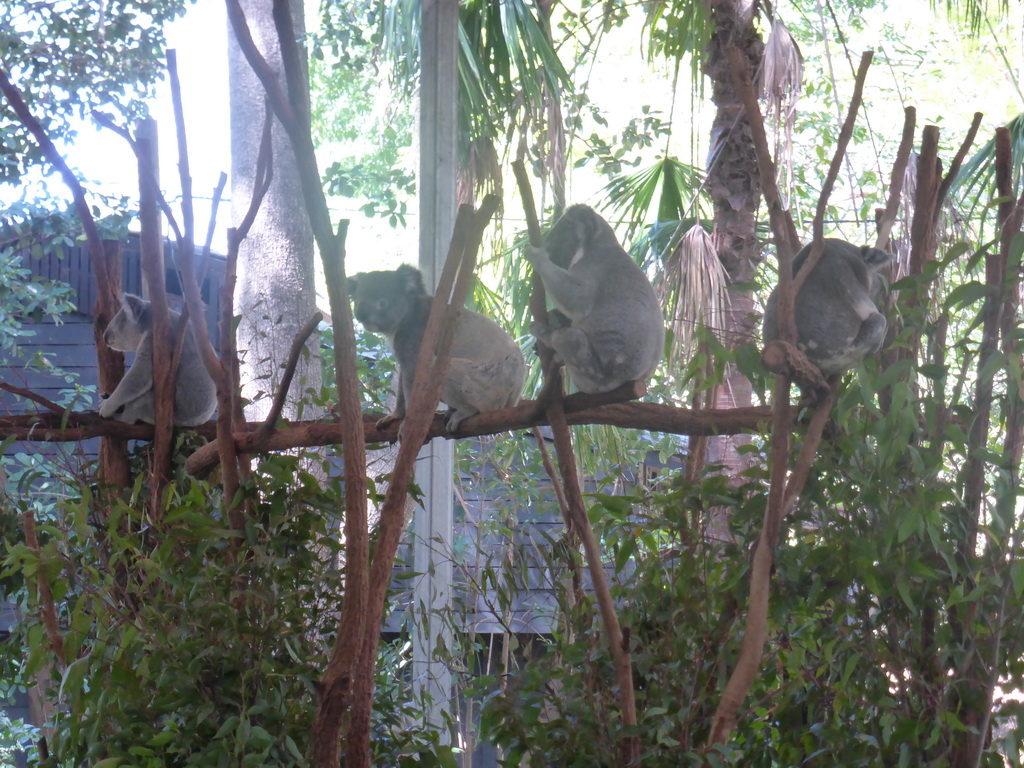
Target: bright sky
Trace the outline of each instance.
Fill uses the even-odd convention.
[[[167,28],[168,46],[176,50],[186,126],[196,217],[197,237],[204,237],[209,216],[209,201],[221,171],[230,173],[230,145],[226,43],[228,32],[224,4],[216,0],[200,0],[184,17]],[[105,190],[135,198],[138,193],[137,174],[134,156],[125,141],[108,130],[89,125],[83,127],[75,144],[68,153],[68,159],[88,180],[102,184]],[[159,126],[161,184],[168,196],[176,196],[179,190],[176,141],[169,86],[165,80],[152,103],[152,114]],[[230,221],[230,208],[226,205],[221,208],[215,249],[223,251],[225,247],[225,230]]]

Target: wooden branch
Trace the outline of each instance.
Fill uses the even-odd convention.
[[[933,224],[937,225],[942,206],[950,188],[955,181],[964,160],[977,135],[984,113],[976,112],[973,117],[970,127],[955,156],[942,180],[938,190],[933,217]]]
[[[0,389],[11,393],[32,401],[42,406],[55,413],[64,414],[67,409],[28,389],[5,383],[0,380]]]
[[[94,315],[94,336],[96,341],[99,383],[102,390],[112,391],[124,373],[123,354],[107,347],[98,323],[107,322],[117,313],[120,302],[121,278],[118,259],[108,258],[107,244],[103,241],[93,216],[82,186],[40,124],[34,117],[4,69],[0,66],[0,90],[21,122],[34,137],[46,158],[57,170],[72,195],[74,207],[85,233],[88,252],[97,288],[97,297]],[[116,487],[128,482],[129,474],[126,444],[110,444],[105,441],[100,448],[100,479]],[[113,253],[119,253],[120,244],[111,248]]]
[[[696,410],[661,404],[625,401],[633,396],[602,404],[593,401],[600,396],[575,393],[565,397],[566,419],[570,425],[596,424],[685,435],[767,434],[772,411],[766,406],[720,409]],[[0,440],[10,437],[20,441],[45,442],[73,442],[100,437],[142,441],[153,440],[153,427],[146,424],[129,424],[99,417],[95,412],[73,412],[66,413],[45,413],[0,416]],[[261,438],[258,431],[264,422],[243,423],[233,432],[237,450],[246,453],[261,453],[340,444],[341,422],[333,421],[296,421],[280,427],[271,435]],[[527,429],[548,424],[545,414],[537,412],[537,401],[523,400],[515,407],[479,414],[464,420],[455,434],[446,431],[441,413],[435,414],[425,438],[461,439]],[[398,437],[397,423],[380,430],[376,424],[384,414],[367,412],[359,418],[364,443],[395,443]],[[217,445],[212,441],[194,453],[187,464],[190,472],[201,474],[216,464]],[[198,434],[216,441],[216,421],[193,428]],[[810,403],[792,407],[794,411]]]
[[[56,607],[44,564],[36,527],[32,505],[26,505],[22,515],[22,521],[26,544],[33,553],[37,561],[35,576],[39,609],[43,625],[53,654],[61,670],[67,667],[67,659],[62,637],[60,633]]]
[[[543,239],[535,204],[529,175],[522,158],[517,158],[511,165],[523,205],[530,244],[537,247],[542,245]],[[531,280],[531,295],[529,307],[532,317],[538,321],[543,321],[547,314],[546,296],[544,286],[539,273],[534,271]],[[545,382],[553,379],[549,374],[553,365],[554,351],[540,341],[535,340],[535,351],[539,358]],[[540,403],[547,403],[549,393],[545,392],[537,398]]]
[[[783,199],[778,187],[776,167],[771,156],[757,95],[752,85],[747,61],[742,52],[734,46],[726,46],[725,50],[730,66],[736,91],[744,107],[756,156],[763,197],[768,210],[771,229],[775,239],[778,264],[778,285],[777,316],[779,331],[779,338],[791,344],[796,344],[796,331],[793,304],[794,293],[793,288],[792,259],[800,249],[801,245],[789,211],[784,208]]]
[[[810,394],[815,402],[820,402],[828,395],[830,388],[818,367],[809,361],[805,355],[796,347],[786,342],[777,339],[766,345],[760,358],[766,369],[778,375],[782,375],[798,384],[803,392]]]
[[[182,197],[181,202],[183,233],[183,239],[193,245],[195,241],[194,220],[194,211],[189,159],[180,84],[177,68],[176,50],[170,48],[166,53],[166,59],[171,91],[173,111],[176,129],[179,177]]]
[[[790,215],[784,206],[778,186],[776,167],[772,159],[756,92],[751,83],[748,64],[742,52],[734,46],[727,46],[725,51],[730,64],[734,83],[747,117],[758,165],[759,178],[777,248],[781,254],[792,258],[800,249],[800,241]]]
[[[825,424],[835,399],[835,381],[831,388],[790,343],[795,340],[793,301],[823,251],[823,219],[829,195],[839,172],[861,100],[864,81],[872,56],[871,52],[865,52],[858,70],[854,93],[818,203],[814,222],[812,248],[798,275],[791,280],[791,262],[780,251],[778,313],[780,342],[767,347],[763,356],[766,365],[782,372],[775,381],[769,496],[761,531],[753,556],[750,574],[750,592],[746,626],[737,661],[715,712],[709,739],[709,745],[726,744],[735,725],[738,712],[760,668],[767,629],[767,619],[774,548],[782,522],[806,480]],[[751,125],[767,200],[778,195],[758,105],[748,81],[747,68],[738,50],[730,48],[727,52]],[[794,374],[821,397],[796,467],[787,484],[789,441],[792,419],[789,403],[790,373]],[[779,211],[772,219],[773,232],[784,240],[792,231],[779,231],[786,222],[793,227],[788,212]]]
[[[903,132],[894,163],[890,179],[889,192],[885,208],[878,225],[878,232],[875,244],[876,248],[887,249],[892,228],[896,220],[904,184],[906,170],[912,150],[916,127],[916,109],[909,105],[905,110],[905,118]]]
[[[314,313],[293,339],[288,358],[285,365],[280,385],[275,397],[271,408],[260,430],[260,434],[267,434],[274,430],[283,408],[302,352],[309,337],[317,328],[319,324],[323,319],[323,314],[319,311]]]
[[[555,449],[562,481],[565,505],[562,509],[570,542],[574,545],[577,538],[582,541],[598,605],[616,672],[622,728],[626,733],[619,739],[620,763],[624,767],[638,764],[640,757],[640,738],[634,733],[637,721],[630,653],[619,623],[607,576],[604,570],[600,545],[587,517],[571,435],[566,417],[562,373],[554,362],[553,351],[548,348],[541,359],[545,380],[538,404],[544,408],[553,433]],[[539,248],[542,244],[539,223],[533,201],[532,189],[522,161],[518,159],[513,166],[522,197],[532,245]],[[534,270],[531,311],[535,321],[542,322],[547,316],[545,291],[539,274]],[[644,382],[633,382],[644,389]]]
[[[497,207],[497,199],[489,195],[476,213],[465,204],[458,211],[452,241],[422,338],[416,373],[401,430],[402,438],[383,505],[377,530],[377,548],[372,559],[364,634],[355,667],[348,742],[348,764],[365,768],[369,766],[369,734],[375,665],[379,642],[379,630],[398,548],[405,525],[405,508],[414,465],[439,401],[450,361],[454,335],[449,326],[441,328],[441,318],[452,324],[466,300],[483,231]],[[322,755],[316,768],[328,768]],[[336,767],[337,753],[332,756]]]
[[[176,372],[173,368],[173,331],[171,327],[166,291],[163,252],[163,238],[160,230],[158,198],[160,194],[157,182],[157,138],[155,121],[147,119],[140,124],[136,138],[136,152],[139,187],[140,260],[144,286],[148,291],[152,324],[151,334],[153,371],[164,375],[153,375],[154,417],[155,426],[154,451],[149,482],[151,513],[157,521],[162,518],[164,490],[170,479],[172,455],[173,418]]]
[[[812,225],[812,247],[798,274],[794,275],[793,296],[797,296],[808,277],[820,259],[823,252],[823,223],[830,195],[840,171],[847,147],[852,137],[857,113],[862,102],[864,84],[873,56],[873,51],[865,51],[862,55],[855,80],[854,90],[848,110],[837,141],[835,150],[816,206],[816,210]]]
[[[914,203],[914,217],[911,227],[911,249],[909,275],[914,276],[921,274],[924,263],[933,258],[936,250],[935,224],[938,198],[940,163],[938,155],[939,130],[936,126],[926,125],[923,130],[920,150],[918,156],[916,193]]]

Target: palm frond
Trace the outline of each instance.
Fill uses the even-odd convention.
[[[725,313],[729,307],[728,277],[709,232],[700,223],[694,224],[679,237],[672,248],[656,283],[656,288],[662,301],[673,337],[670,362],[679,359],[689,359],[696,351],[699,327],[705,327],[718,334],[724,327]],[[656,241],[664,237],[652,228],[650,238]],[[676,232],[678,222],[667,222],[661,226],[666,229],[669,225]]]
[[[944,0],[942,4],[948,17],[955,19],[962,19],[967,22],[972,32],[977,33],[986,19],[990,16],[988,0]],[[1009,11],[1009,0],[997,0],[995,13],[1004,15]],[[940,5],[940,0],[932,0],[931,4],[934,9]]]
[[[648,55],[651,60],[662,57],[680,62],[690,55],[692,80],[696,86],[701,86],[703,82],[701,75],[701,54],[710,42],[714,26],[709,3],[699,0],[654,0],[646,4],[647,10],[644,28],[647,38]]]
[[[524,132],[543,121],[550,100],[561,100],[563,93],[571,88],[571,82],[534,7],[525,0],[469,0],[459,5],[458,59],[460,152],[463,169],[462,183],[478,189],[486,183],[497,186],[501,181],[495,174],[497,165],[490,160],[496,155],[495,143],[508,131],[516,129]],[[415,92],[419,68],[420,0],[398,0],[386,5],[382,19],[382,48],[394,66],[396,84],[407,96]],[[472,158],[486,158],[487,162],[473,164]]]
[[[604,192],[609,206],[616,212],[617,218],[627,222],[626,235],[632,241],[641,226],[648,221],[652,210],[656,210],[656,222],[677,221],[704,217],[703,199],[699,194],[704,182],[704,176],[701,170],[671,157],[665,157],[656,161],[653,165],[614,179],[606,186]]]
[[[989,198],[995,194],[995,138],[987,142],[967,161],[961,167],[950,189],[951,194],[956,195],[964,205],[971,204],[971,213],[978,204],[986,205]],[[1014,195],[1019,196],[1024,186],[1019,170],[1024,162],[1024,113],[1017,115],[1006,124],[1011,140],[1011,167],[1015,172],[1012,182]]]
[[[784,185],[788,205],[788,191],[792,188],[793,173],[793,137],[799,97],[802,90],[803,70],[803,59],[797,43],[783,22],[777,19],[773,23],[766,45],[760,71],[759,83],[761,95],[765,102],[765,114],[774,136],[774,156],[777,162],[785,168]]]

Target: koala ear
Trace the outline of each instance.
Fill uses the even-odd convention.
[[[421,294],[425,293],[425,289],[422,274],[419,269],[403,263],[396,271],[396,272],[402,292],[406,294]]]
[[[359,281],[361,277],[361,273],[356,275],[346,276],[346,283],[347,293],[349,297],[354,297],[358,289]]]
[[[143,315],[147,307],[147,303],[141,298],[132,294],[124,294],[122,298],[122,305],[132,316],[135,320],[139,320]]]
[[[870,269],[880,269],[894,259],[893,255],[885,251],[867,246],[861,248],[861,255],[863,260]]]

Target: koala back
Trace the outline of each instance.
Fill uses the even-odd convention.
[[[447,404],[462,413],[452,424],[453,428],[468,414],[515,404],[520,394],[525,373],[525,363],[518,345],[495,321],[478,313],[463,309],[459,316],[452,348],[452,365],[442,396]],[[402,373],[402,388],[411,387],[433,297],[426,292],[419,269],[403,264],[395,271],[362,273],[349,278],[356,318],[367,330],[386,334]]]
[[[584,316],[572,316],[572,327],[587,333],[607,365],[620,371],[622,380],[646,378],[658,364],[663,352],[665,328],[660,302],[648,277],[619,243],[614,231],[605,219],[587,205],[576,204],[568,208],[555,224],[545,240],[545,247],[552,262],[568,270],[572,276],[595,288],[591,311]],[[549,292],[553,301],[558,306],[557,291]]]
[[[154,370],[152,334],[152,314],[150,302],[131,294],[122,296],[122,306],[104,332],[104,343],[119,351],[136,353],[132,365],[111,395],[111,401],[121,405],[120,413],[113,417],[131,423],[138,421],[154,424],[153,377],[163,372]],[[178,426],[193,426],[206,422],[216,409],[216,386],[203,365],[191,330],[185,329],[175,388],[174,424]],[[169,318],[173,328],[180,323],[181,313],[170,310]]]
[[[862,359],[869,350],[856,349],[865,321],[874,316],[884,329],[884,319],[880,318],[874,299],[879,287],[878,271],[893,259],[887,252],[865,246],[861,247],[836,238],[825,238],[822,256],[807,278],[794,304],[798,346],[828,375],[844,370]],[[763,332],[765,342],[778,339],[777,287],[769,297],[765,310]],[[799,273],[810,253],[811,246],[807,245],[798,253],[793,262],[794,275]]]

